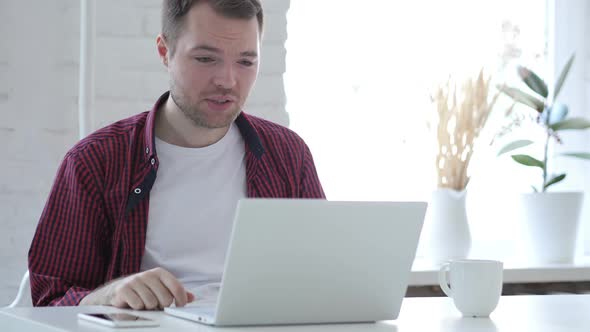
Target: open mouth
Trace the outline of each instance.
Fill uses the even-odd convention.
[[[208,100],[216,104],[221,105],[231,102],[231,101],[227,99],[221,100],[216,100],[210,99]]]
[[[206,99],[210,108],[217,111],[224,111],[228,109],[233,105],[234,101],[233,99],[220,97],[221,98],[212,98]]]
[[[227,104],[233,102],[233,99],[229,97],[228,97],[218,96],[220,97],[207,98],[206,100],[217,105],[222,105]]]

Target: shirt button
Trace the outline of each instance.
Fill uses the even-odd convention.
[[[148,146],[145,151],[146,155],[147,153],[148,155],[150,150]]]
[[[136,188],[134,191],[135,194],[140,194],[142,192],[141,188]]]
[[[154,165],[155,165],[155,161],[156,162],[154,158],[151,159],[151,164]]]

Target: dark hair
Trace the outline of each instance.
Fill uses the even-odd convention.
[[[246,19],[257,18],[260,33],[262,33],[263,27],[263,11],[260,0],[164,0],[162,10],[162,34],[166,40],[171,51],[173,53],[182,26],[186,15],[194,5],[202,1],[207,1],[216,12],[223,16],[230,18]]]

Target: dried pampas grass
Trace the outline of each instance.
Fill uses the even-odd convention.
[[[465,189],[469,181],[467,173],[470,160],[474,151],[474,144],[486,122],[491,111],[499,95],[499,91],[488,104],[488,100],[491,77],[484,80],[482,69],[474,82],[471,78],[464,81],[459,92],[455,84],[452,85],[450,81],[437,87],[436,91],[431,100],[436,104],[437,112],[437,118],[436,131],[438,146],[436,161],[439,188],[448,188],[460,191]]]

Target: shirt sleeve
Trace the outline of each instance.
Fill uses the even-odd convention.
[[[28,261],[29,265],[32,301],[34,306],[78,305],[85,296],[103,283],[106,275],[109,243],[109,238],[105,235],[107,231],[104,210],[104,199],[99,189],[96,167],[92,167],[92,161],[100,159],[88,152],[87,157],[80,153],[76,154],[68,153],[61,164],[45,207],[40,218],[29,252]]]
[[[326,197],[319,179],[313,159],[311,152],[308,146],[304,143],[303,156],[303,160],[301,180],[301,194],[300,198],[314,198],[325,199]]]

